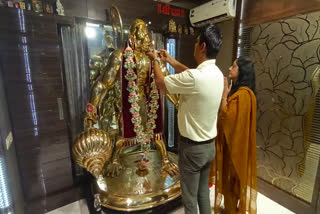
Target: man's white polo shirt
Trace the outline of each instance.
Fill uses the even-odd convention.
[[[215,60],[207,60],[199,65],[196,69],[189,69],[178,74],[166,76],[164,80],[167,89],[170,94],[180,94],[180,97],[178,113],[178,126],[181,135],[195,141],[200,142],[215,138],[217,134],[217,120],[224,84],[224,78],[222,73],[219,68],[215,64]]]

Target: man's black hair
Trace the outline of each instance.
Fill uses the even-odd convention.
[[[217,54],[218,54],[222,44],[222,36],[217,26],[213,24],[208,24],[200,29],[199,36],[199,45],[200,45],[204,42],[206,45],[206,55],[208,59],[216,59]]]

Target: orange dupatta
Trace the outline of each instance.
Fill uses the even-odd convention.
[[[228,104],[221,110],[218,125],[218,134],[216,138],[216,158],[211,167],[209,183],[215,183],[215,211],[217,212],[221,205],[223,195],[224,197],[226,211],[230,214],[236,213],[245,214],[247,210],[249,214],[256,214],[257,210],[256,200],[257,198],[257,177],[256,154],[256,99],[254,93],[248,87],[240,87],[239,90],[228,98]]]

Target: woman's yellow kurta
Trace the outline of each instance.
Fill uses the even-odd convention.
[[[212,165],[209,179],[209,183],[215,184],[215,211],[218,211],[222,201],[222,196],[224,196],[225,211],[229,214],[245,214],[247,210],[249,214],[256,214],[257,210],[256,200],[257,198],[257,177],[256,154],[256,99],[254,93],[248,87],[240,87],[239,90],[228,98],[228,103],[225,107],[221,109],[218,124],[218,134],[216,138],[216,159]]]

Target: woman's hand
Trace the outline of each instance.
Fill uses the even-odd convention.
[[[224,78],[224,88],[223,92],[222,99],[227,99],[228,96],[231,90],[232,86],[232,85],[231,83],[229,87],[228,82],[228,80],[225,76]]]

